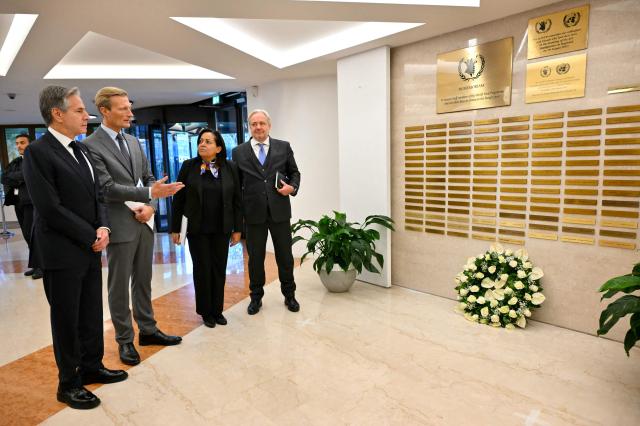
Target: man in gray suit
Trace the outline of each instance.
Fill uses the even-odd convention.
[[[85,142],[95,162],[95,167],[107,204],[111,225],[111,243],[107,248],[108,268],[108,297],[111,316],[115,331],[121,362],[133,366],[140,362],[140,357],[133,343],[134,336],[129,305],[129,281],[131,285],[133,316],[139,326],[139,345],[175,345],[181,343],[181,337],[167,335],[157,328],[151,301],[151,287],[154,233],[147,223],[153,215],[157,206],[157,199],[173,195],[184,186],[181,182],[165,184],[166,178],[156,181],[150,170],[150,165],[136,137],[122,133],[122,129],[130,127],[133,114],[127,92],[116,87],[106,87],[98,90],[94,101],[103,118],[102,124]],[[124,202],[137,202],[132,206],[127,206]]]

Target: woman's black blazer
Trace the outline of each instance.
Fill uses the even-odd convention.
[[[188,219],[187,232],[192,233],[199,233],[202,222],[208,219],[202,216],[202,178],[200,171],[202,159],[198,156],[184,161],[179,172],[178,180],[186,186],[173,196],[171,233],[179,233],[181,228],[181,219],[183,215]],[[219,207],[223,208],[223,233],[242,232],[241,190],[237,166],[231,161],[227,161],[220,168],[220,178],[222,182],[222,195],[223,205]]]

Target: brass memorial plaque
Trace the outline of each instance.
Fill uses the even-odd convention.
[[[526,85],[526,92],[525,103],[533,103],[572,98],[584,97],[586,78],[586,54],[578,54],[560,58],[527,64]]]
[[[589,16],[589,5],[570,9],[551,14],[530,19],[528,26],[528,60],[532,59],[564,53],[570,52],[587,48]]]
[[[437,113],[443,113],[511,105],[513,37],[507,38],[471,47],[440,54],[437,58]]]

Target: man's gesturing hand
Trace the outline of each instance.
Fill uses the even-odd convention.
[[[182,182],[177,182],[165,184],[169,176],[166,176],[161,179],[155,182],[151,187],[151,196],[153,199],[160,198],[165,198],[173,195],[185,186]]]

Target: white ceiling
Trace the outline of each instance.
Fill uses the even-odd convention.
[[[219,91],[243,90],[247,87],[277,80],[336,74],[336,59],[383,45],[395,47],[497,19],[553,3],[559,0],[481,0],[479,8],[435,6],[401,5],[279,0],[0,0],[0,14],[30,13],[40,15],[6,76],[0,78],[0,124],[24,124],[41,122],[36,103],[39,90],[49,84],[78,85],[87,104],[100,87],[114,85],[125,88],[135,100],[136,108],[154,105],[192,103]],[[348,28],[351,22],[412,22],[424,25],[304,62],[280,69],[175,21],[170,17],[194,17],[229,18],[234,25],[280,49],[286,50],[294,43],[307,42]],[[58,64],[110,64],[137,65],[157,63],[199,67],[229,76],[234,79],[124,79],[106,78],[59,80],[42,78]],[[4,39],[10,22],[6,16],[0,15],[0,42]],[[16,100],[10,100],[6,93],[17,93]],[[273,20],[284,21],[282,25],[274,25]]]

